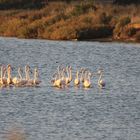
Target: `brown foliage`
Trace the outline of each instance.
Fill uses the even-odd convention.
[[[68,4],[64,2],[50,2],[47,6],[41,9],[35,10],[14,10],[0,11],[0,35],[8,36],[12,36],[26,38],[35,38],[58,39],[66,39],[64,40],[74,39],[79,37],[83,31],[87,34],[88,29],[88,37],[95,37],[93,33],[97,33],[100,38],[103,34],[105,38],[108,37],[108,31],[112,33],[112,29],[115,28],[114,35],[120,34],[123,30],[121,29],[130,22],[128,15],[132,19],[131,22],[136,21],[134,22],[140,21],[140,6],[136,6],[132,5],[128,6],[110,5],[103,5],[99,4],[94,6],[93,3],[84,2],[80,3],[76,2],[70,3]],[[133,30],[129,29],[125,31],[131,36],[131,34],[135,35]],[[90,35],[92,31],[92,35]]]

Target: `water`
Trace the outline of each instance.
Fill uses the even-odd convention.
[[[24,66],[28,63],[32,69],[36,66],[38,66],[42,82],[39,88],[6,88],[0,89],[0,139],[5,140],[10,130],[15,127],[23,130],[27,140],[140,140],[140,64],[140,44],[110,43],[88,42],[57,41],[35,40],[29,40],[10,38],[0,38],[0,64],[11,64],[13,67],[13,75],[15,75],[18,66]],[[50,82],[51,76],[59,64],[64,66],[71,65],[73,69],[73,76],[76,70],[82,67],[88,68],[95,73],[99,68],[103,68],[105,72],[104,78],[106,82],[106,88],[101,90],[98,88],[97,83],[98,77],[92,77],[92,83],[93,87],[88,90],[81,88],[75,88],[72,83],[69,88],[63,89],[57,89],[52,87]]]

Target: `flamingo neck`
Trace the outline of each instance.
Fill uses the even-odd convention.
[[[18,72],[20,80],[24,79],[23,78],[21,74],[21,71],[19,67]]]
[[[28,80],[30,80],[29,70],[27,73]]]
[[[11,70],[10,66],[7,70],[7,78],[10,79],[11,79]]]
[[[27,81],[31,79],[30,78],[29,71],[30,73],[30,68],[27,64],[25,67],[25,78]]]
[[[77,70],[76,77],[78,80],[79,78],[79,72]]]
[[[26,80],[30,80],[29,70],[28,72],[26,69],[25,74],[25,78]]]
[[[26,81],[28,77],[27,76],[27,69],[25,65],[25,79]]]
[[[59,65],[58,70],[58,79],[61,79],[60,67]]]
[[[4,70],[3,77],[4,78],[6,78],[6,70]]]
[[[61,79],[61,75],[59,70],[58,73],[58,79]]]
[[[83,72],[84,74],[83,69],[80,77],[80,80],[83,81]]]
[[[88,75],[88,80],[90,83],[90,72]]]
[[[61,74],[61,79],[63,82],[64,78],[64,74],[62,69],[60,76]]]
[[[69,78],[71,82],[72,79],[72,72],[70,68],[69,73]]]
[[[89,79],[87,78],[88,76],[88,72],[85,72],[84,79],[85,80]]]
[[[34,80],[36,81],[38,78],[38,72],[35,68],[34,75]]]
[[[68,67],[66,69],[68,78],[70,79],[70,75]]]
[[[99,84],[100,82],[101,78],[102,80],[102,74],[103,76],[102,71],[99,77],[98,82]]]

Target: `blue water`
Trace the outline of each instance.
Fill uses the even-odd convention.
[[[140,44],[122,43],[87,42],[85,41],[81,42],[69,41],[59,41],[37,40],[30,40],[11,38],[0,38],[0,63],[6,65],[10,63],[13,68],[12,76],[16,75],[18,66],[24,67],[28,63],[32,69],[37,66],[40,73],[40,78],[42,82],[39,87],[31,87],[17,88],[19,87],[3,88],[0,89],[0,139],[5,140],[11,131],[15,129],[23,132],[27,140],[140,140]],[[96,73],[99,68],[104,68],[104,80],[106,81],[106,85],[105,89],[99,89],[97,85],[98,76],[94,76],[91,80],[93,87],[87,90],[81,87],[75,88],[72,82],[69,87],[64,89],[57,89],[52,86],[50,80],[58,65],[71,65],[73,69],[73,76],[75,76],[76,70],[82,67],[91,69],[89,70]]]

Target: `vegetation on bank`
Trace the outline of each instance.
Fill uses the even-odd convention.
[[[49,4],[39,9],[32,9],[0,10],[0,36],[7,36],[23,38],[38,38],[58,40],[65,40],[78,39],[82,40],[86,39],[109,38],[123,40],[129,40],[140,41],[140,5],[129,5],[125,6],[121,5],[100,4],[96,4],[91,1],[83,2],[49,2]]]
[[[8,9],[17,8],[15,9],[24,8],[24,9],[31,8],[41,8],[43,6],[43,2],[44,4],[46,0],[0,0],[0,9]]]

